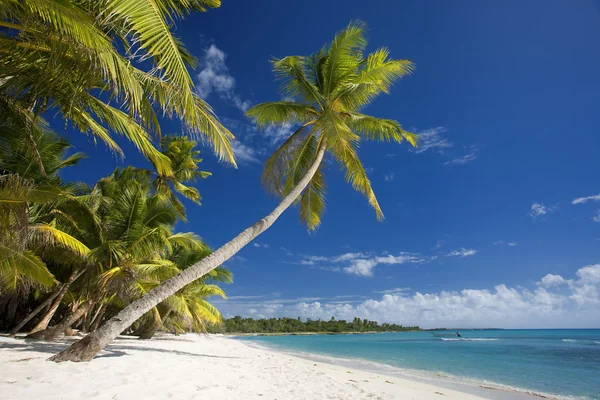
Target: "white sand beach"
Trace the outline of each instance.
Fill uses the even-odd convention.
[[[67,363],[57,364],[46,361],[49,356],[66,346],[68,342],[50,343],[0,337],[0,399],[114,399],[118,400],[145,399],[209,399],[213,400],[228,399],[408,399],[432,400],[449,399],[472,400],[486,398],[513,398],[513,393],[489,391],[493,396],[471,394],[427,383],[329,364],[253,347],[235,339],[215,335],[203,336],[190,334],[176,337],[171,335],[159,336],[151,340],[139,340],[122,336],[90,363]]]

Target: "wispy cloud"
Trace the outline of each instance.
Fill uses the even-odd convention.
[[[199,96],[204,99],[208,98],[211,93],[216,93],[223,99],[228,101],[243,112],[247,111],[251,105],[249,101],[242,99],[235,91],[235,78],[231,76],[225,62],[227,55],[215,45],[211,44],[200,61],[200,65],[204,68],[197,74],[197,83],[196,88]]]
[[[517,246],[517,243],[515,242],[506,242],[502,240],[498,240],[500,241],[493,242],[493,245],[503,245],[505,244],[512,247]]]
[[[453,147],[455,145],[441,135],[447,131],[445,127],[436,127],[418,133],[419,137],[418,148],[414,151],[417,153],[421,153],[425,152],[429,150],[440,150]]]
[[[592,220],[595,222],[600,222],[600,210],[597,210],[597,211],[596,215],[592,217]]]
[[[360,276],[367,277],[373,276],[373,269],[380,264],[392,265],[410,263],[421,263],[433,259],[424,257],[414,253],[409,253],[403,252],[396,256],[385,253],[379,256],[371,253],[364,253],[356,252],[354,253],[347,253],[336,256],[329,257],[321,256],[304,256],[305,265],[311,265],[311,268],[335,272],[343,272]],[[346,267],[331,266],[329,264],[346,264]]]
[[[584,197],[576,198],[572,201],[573,206],[574,205],[579,204],[583,204],[589,201],[600,201],[600,194],[596,195]]]
[[[385,290],[375,291],[372,293],[383,294],[400,295],[404,295],[412,289],[409,287],[395,287],[397,288],[389,289]]]
[[[478,251],[474,249],[470,249],[463,248],[456,250],[452,251],[445,256],[451,256],[464,257],[476,255]]]
[[[384,180],[387,181],[393,181],[395,177],[395,173],[393,172],[389,172],[386,174],[384,174]]]
[[[471,147],[470,152],[462,156],[456,157],[446,162],[445,161],[445,165],[463,165],[473,161],[478,158],[477,152],[478,154],[479,149],[475,147]]]
[[[554,205],[555,206],[547,206],[541,203],[533,203],[531,206],[530,212],[530,216],[535,219],[535,218],[539,217],[552,213],[558,209],[558,206]]]
[[[240,164],[259,164],[260,160],[258,159],[256,151],[252,148],[246,145],[239,141],[233,141],[232,144],[232,149],[234,153],[236,161]]]
[[[270,245],[266,244],[262,244],[257,242],[254,242],[253,245],[254,247],[259,248],[270,248]]]

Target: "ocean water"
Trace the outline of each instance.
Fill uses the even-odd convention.
[[[561,398],[600,399],[600,330],[462,330],[460,338],[452,336],[452,332],[416,332],[355,335],[273,336],[239,337],[242,340],[283,351],[328,357],[331,362],[354,360],[369,361],[371,365],[388,367],[389,371],[456,380],[475,385],[481,384],[551,395]]]

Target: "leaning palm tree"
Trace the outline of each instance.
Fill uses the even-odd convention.
[[[94,332],[53,357],[53,361],[89,361],[112,340],[141,316],[186,285],[218,267],[273,224],[278,217],[292,204],[299,201],[302,220],[313,230],[318,226],[324,209],[324,184],[321,164],[325,153],[329,152],[345,171],[346,180],[358,191],[366,196],[380,220],[383,215],[365,171],[357,154],[357,147],[362,139],[401,143],[405,139],[416,146],[416,136],[404,130],[395,120],[377,118],[359,112],[378,95],[388,92],[393,82],[412,71],[414,65],[408,60],[390,60],[388,49],[382,48],[364,57],[363,52],[366,46],[363,23],[355,22],[336,35],[332,43],[316,54],[308,57],[294,56],[272,61],[275,74],[282,80],[285,98],[292,96],[298,101],[283,101],[258,104],[247,112],[260,126],[297,122],[300,126],[276,151],[266,162],[263,178],[269,189],[282,196],[281,202],[273,211],[207,257],[150,291],[147,295],[132,303]]]

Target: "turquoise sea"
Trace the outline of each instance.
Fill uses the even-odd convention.
[[[494,386],[552,395],[563,398],[600,399],[600,330],[461,330],[462,339],[446,331],[368,334],[356,335],[272,336],[260,336],[242,337],[241,340],[284,351],[324,357],[333,362],[361,361],[363,365],[370,365],[388,368],[388,373],[410,374],[423,377],[445,377],[451,380],[458,380],[468,384]]]

